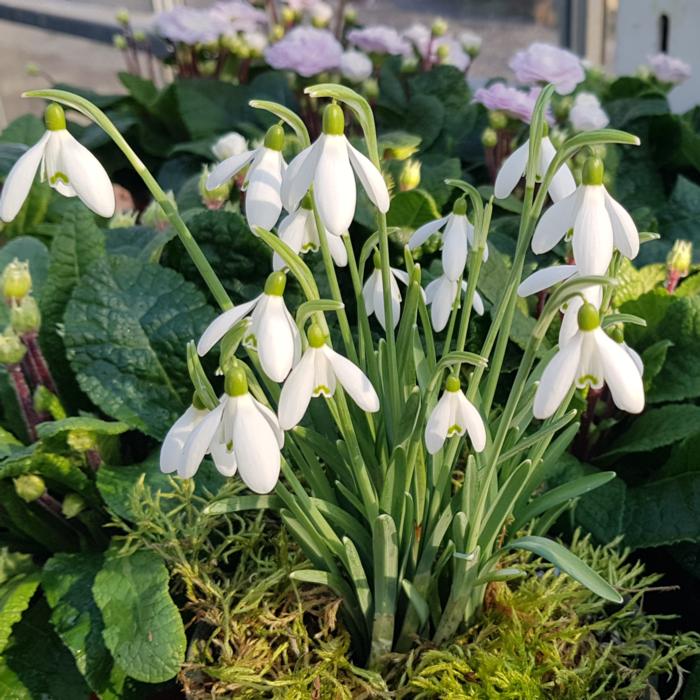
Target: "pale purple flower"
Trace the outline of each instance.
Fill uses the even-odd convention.
[[[609,122],[608,116],[601,106],[600,102],[595,94],[587,92],[581,92],[575,97],[574,102],[569,114],[569,120],[576,131],[588,131],[605,128]]]
[[[548,44],[536,42],[530,45],[526,50],[519,51],[510,59],[509,66],[515,74],[518,81],[527,84],[552,83],[558,93],[563,95],[571,93],[579,83],[585,79],[585,73],[580,58],[567,50]]]
[[[154,33],[174,43],[183,43],[193,45],[199,43],[209,43],[217,41],[222,33],[222,28],[219,22],[213,18],[209,11],[183,6],[177,6],[171,10],[159,13],[155,17],[152,24],[152,29]]]
[[[311,10],[315,4],[316,4],[317,0],[285,0],[288,7],[292,10],[300,14],[304,13]]]
[[[436,64],[451,65],[463,72],[469,67],[471,60],[460,42],[450,37],[433,38],[431,43],[432,32],[426,25],[415,23],[403,33],[404,39],[410,42],[419,56],[425,60],[430,47],[430,64]],[[440,46],[447,55],[440,59],[439,52]]]
[[[329,30],[303,26],[298,26],[293,29],[279,41],[267,47],[265,51],[265,59],[270,66],[276,69],[293,71],[305,77],[309,77],[325,71],[334,70],[339,67],[343,51],[341,45]]]
[[[531,122],[534,107],[541,90],[540,88],[532,88],[527,92],[505,84],[501,82],[496,82],[485,88],[479,88],[475,93],[473,101],[481,104],[488,109],[502,111],[513,117],[527,123]],[[551,124],[553,120],[550,114],[546,114],[546,118]]]
[[[340,70],[343,77],[352,82],[357,83],[364,81],[371,76],[373,68],[372,63],[367,55],[359,51],[350,50],[345,52],[342,56],[340,62]]]
[[[372,53],[398,55],[406,55],[410,52],[411,48],[408,42],[392,27],[381,25],[375,25],[359,29],[354,29],[349,32],[347,36],[349,42],[366,52]]]
[[[660,53],[648,57],[648,64],[651,71],[660,82],[675,84],[681,83],[688,79],[691,75],[691,66],[683,60],[664,53]]]
[[[423,24],[415,23],[413,25],[403,32],[404,39],[410,42],[419,56],[424,58],[426,56],[431,37],[431,32],[430,28]]]
[[[209,11],[210,14],[213,19],[225,26],[221,28],[222,33],[237,32],[253,32],[267,25],[267,17],[264,11],[254,7],[245,0],[222,0],[213,5]]]

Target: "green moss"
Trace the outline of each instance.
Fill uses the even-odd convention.
[[[518,700],[602,698],[624,700],[645,697],[655,676],[680,674],[680,664],[700,653],[700,636],[695,633],[673,636],[659,633],[659,617],[642,613],[644,595],[658,580],[614,544],[596,548],[585,538],[575,537],[571,550],[626,593],[622,607],[606,603],[544,561],[517,552],[503,561],[503,567],[520,567],[528,576],[515,582],[491,584],[480,622],[448,646],[437,649],[426,643],[406,655],[391,656],[381,677],[352,665],[350,658],[350,638],[338,618],[341,602],[324,587],[294,584],[288,577],[292,569],[309,566],[277,520],[268,514],[251,512],[225,516],[206,516],[201,513],[208,500],[194,495],[190,483],[172,480],[172,492],[153,494],[142,484],[131,501],[137,524],[119,523],[128,530],[124,548],[150,548],[164,558],[173,575],[174,590],[188,624],[189,648],[180,679],[190,699],[235,697],[240,699],[335,700],[358,698]],[[233,483],[225,488],[233,493],[242,489]]]

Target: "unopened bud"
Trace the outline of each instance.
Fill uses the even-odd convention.
[[[108,222],[108,229],[114,229],[129,228],[135,226],[138,218],[138,212],[134,210],[126,210],[124,211],[116,212]]]
[[[125,8],[120,8],[117,12],[115,16],[116,21],[121,25],[125,26],[129,24],[130,20],[130,16],[128,10]]]
[[[82,497],[76,493],[68,493],[63,500],[61,509],[64,516],[68,519],[70,519],[78,515],[85,508],[86,504]]]
[[[482,132],[481,141],[485,148],[493,148],[497,145],[498,141],[498,135],[496,131],[492,128],[487,128]]]
[[[448,59],[450,54],[450,47],[444,44],[439,45],[437,48],[436,53],[438,61],[442,63]]]
[[[36,63],[30,62],[26,64],[25,70],[27,75],[33,77],[40,75],[41,71],[40,67]]]
[[[691,241],[683,240],[676,240],[673,245],[672,249],[667,257],[667,265],[669,269],[673,271],[681,277],[685,277],[689,274],[692,261],[693,246]]]
[[[399,187],[400,191],[409,191],[418,187],[421,180],[421,162],[417,160],[407,159],[404,164],[399,177]]]
[[[95,435],[90,431],[78,429],[68,431],[66,441],[69,447],[75,451],[83,453],[88,451],[97,449],[98,445]]]
[[[122,34],[113,34],[112,40],[113,46],[117,49],[122,51],[127,49],[127,42],[125,38]]]
[[[489,126],[496,130],[500,130],[506,128],[508,124],[508,119],[507,115],[503,112],[498,110],[493,110],[488,113]]]
[[[291,7],[286,6],[282,8],[281,14],[282,20],[285,24],[290,24],[294,22],[297,16],[296,12]]]
[[[320,28],[327,27],[333,16],[333,9],[328,3],[321,1],[315,3],[311,10],[312,22],[313,26]]]
[[[146,41],[147,37],[146,33],[144,31],[138,30],[140,31],[134,31],[133,34],[134,41],[138,43],[142,43]]]
[[[346,6],[344,13],[344,18],[346,23],[351,24],[356,23],[358,16],[357,9],[352,6]]]
[[[231,188],[231,181],[228,180],[212,190],[207,189],[207,183],[210,173],[210,169],[205,165],[199,179],[198,184],[198,189],[201,200],[205,207],[210,210],[220,210],[229,199]]]
[[[37,302],[31,295],[27,295],[19,301],[13,301],[10,311],[10,323],[14,331],[19,334],[35,332],[39,330],[41,323],[41,316]]]
[[[459,40],[463,48],[471,58],[475,58],[479,54],[482,44],[482,40],[480,36],[470,31],[464,31],[459,36]]]
[[[141,224],[149,226],[157,230],[162,231],[168,228],[170,222],[160,204],[153,199],[143,212],[141,216]],[[172,203],[173,207],[177,208],[174,193],[169,190],[166,194],[169,201]]]
[[[24,297],[31,291],[32,285],[32,280],[28,262],[19,260],[16,258],[6,266],[2,274],[2,286],[3,296],[7,299],[13,299],[18,300]]]
[[[23,500],[28,503],[35,501],[45,494],[46,490],[46,486],[44,481],[40,476],[31,474],[19,476],[13,479],[14,486],[16,494]]]
[[[27,349],[15,331],[11,327],[6,329],[4,333],[0,336],[0,364],[7,365],[12,365],[19,364],[25,356]]]
[[[442,18],[436,18],[433,23],[431,29],[432,35],[435,37],[440,37],[444,36],[448,29],[448,25],[446,21]]]
[[[279,24],[275,24],[271,29],[270,33],[270,37],[272,41],[277,41],[284,37],[285,31],[283,26]]]

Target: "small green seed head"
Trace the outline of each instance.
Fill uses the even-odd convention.
[[[582,178],[583,184],[588,186],[592,185],[597,186],[602,185],[605,173],[603,161],[597,157],[588,157],[583,165]]]
[[[90,450],[95,450],[99,447],[96,435],[91,431],[75,429],[68,432],[67,439],[67,444],[74,450],[81,453],[84,453]]]
[[[450,50],[447,45],[443,44],[437,47],[436,55],[440,64],[449,58]]]
[[[331,103],[326,106],[323,115],[323,133],[329,135],[344,135],[344,130],[345,122],[342,108],[336,103]]]
[[[506,128],[508,124],[508,119],[507,115],[503,112],[499,110],[488,111],[488,119],[490,127],[496,130],[500,130]]]
[[[495,129],[488,127],[482,132],[481,139],[482,145],[486,148],[493,148],[497,145],[498,141],[498,135]]]
[[[435,37],[440,37],[444,36],[448,29],[448,25],[446,21],[442,18],[438,17],[434,21],[431,28],[432,34]]]
[[[5,267],[2,276],[2,289],[3,295],[6,299],[17,300],[21,299],[31,291],[32,285],[32,280],[28,262],[19,260],[16,258]]]
[[[462,216],[466,215],[467,207],[466,198],[462,196],[456,200],[453,206],[453,214],[457,215]]]
[[[319,325],[314,322],[310,327],[307,333],[309,344],[312,348],[319,348],[325,345],[326,337],[323,331]]]
[[[225,378],[225,390],[226,394],[232,397],[242,396],[248,392],[248,384],[245,371],[241,366],[235,366],[228,371]]]
[[[578,313],[578,322],[579,328],[583,331],[592,331],[599,327],[600,324],[600,320],[598,311],[594,305],[588,302],[584,302]]]
[[[34,332],[39,330],[41,323],[41,316],[38,305],[34,297],[27,295],[18,302],[13,303],[10,312],[10,323],[14,331],[19,334]]]
[[[448,377],[445,383],[445,390],[452,393],[460,391],[461,387],[461,383],[457,375],[452,374],[448,376]]]
[[[264,289],[264,293],[271,296],[283,296],[286,284],[286,274],[281,271],[277,271],[270,274],[267,278]]]
[[[68,493],[64,498],[61,509],[64,516],[68,519],[75,517],[82,511],[83,511],[86,505],[82,497],[76,493]]]
[[[122,51],[126,50],[128,45],[125,37],[121,34],[114,34],[112,38],[112,42],[114,47],[119,50]]]
[[[46,487],[44,480],[40,476],[32,474],[26,474],[13,479],[15,491],[21,499],[28,503],[35,501],[45,493]]]
[[[125,26],[129,24],[130,18],[128,10],[124,8],[120,8],[116,13],[115,18],[118,23]]]
[[[66,129],[66,124],[65,113],[62,107],[56,103],[50,103],[45,110],[44,119],[47,129],[51,131],[57,131]]]
[[[279,124],[275,124],[268,129],[264,141],[264,147],[277,151],[282,151],[284,144],[284,140],[285,136],[283,127]]]
[[[15,331],[11,327],[6,329],[4,333],[0,336],[0,364],[9,365],[19,364],[25,356],[27,349]]]

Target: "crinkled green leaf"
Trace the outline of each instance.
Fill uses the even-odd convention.
[[[175,231],[169,227],[161,232],[145,226],[134,226],[126,228],[109,229],[105,231],[106,249],[108,254],[124,255],[150,262],[157,262],[163,248],[175,235]]]
[[[168,588],[169,574],[162,560],[154,552],[140,551],[127,556],[119,556],[113,552],[107,556],[104,566],[96,575],[93,587],[94,598],[102,613],[104,624],[103,639],[118,665],[127,670],[129,675],[138,680],[153,683],[168,680],[177,674],[184,659],[186,640],[183,624],[178,609],[171,599]]]
[[[390,208],[387,214],[387,225],[411,229],[415,229],[424,224],[440,217],[440,213],[432,196],[427,192],[421,189],[416,189],[406,192],[400,192],[392,198]]]
[[[46,130],[43,120],[35,115],[31,114],[25,114],[10,122],[0,134],[0,142],[4,143],[21,144],[28,146],[32,146],[39,140]]]
[[[89,416],[73,416],[62,420],[42,423],[37,426],[37,432],[39,437],[43,439],[49,438],[63,433],[75,430],[83,431],[93,433],[99,435],[108,435],[113,436],[121,434],[130,429],[127,424],[117,421],[107,421]]]
[[[162,438],[183,408],[191,393],[186,364],[186,343],[191,339],[197,339],[214,315],[201,293],[173,270],[121,256],[111,256],[95,263],[77,286],[65,314],[64,337],[68,358],[83,391],[107,414],[153,437]]]
[[[26,573],[19,573],[0,584],[0,655],[8,644],[12,628],[20,619],[27,608],[40,582],[41,578],[39,571],[33,571]]]

